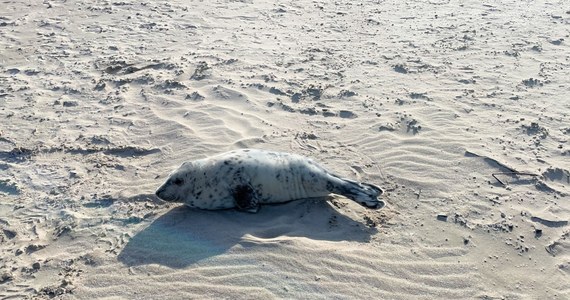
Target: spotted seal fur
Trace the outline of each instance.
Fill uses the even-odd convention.
[[[294,200],[326,196],[332,193],[344,196],[367,208],[376,209],[383,207],[385,203],[377,198],[384,193],[382,189],[371,184],[361,183],[334,175],[308,158],[294,154],[251,149],[242,149],[228,152],[207,158],[184,163],[168,177],[166,181],[157,189],[156,194],[160,199],[171,202],[182,202],[191,207],[211,210],[236,208],[243,211],[252,212],[257,212],[261,204],[280,203]]]

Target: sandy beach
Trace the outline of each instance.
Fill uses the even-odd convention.
[[[0,299],[570,299],[570,4],[565,0],[504,1],[451,0],[299,1],[223,0],[211,1],[3,0],[0,8]],[[372,211],[336,194],[324,199],[306,199],[262,208],[256,215],[233,210],[203,211],[159,200],[153,192],[181,163],[240,148],[256,148],[306,155],[340,176],[376,184],[384,189],[385,208]]]

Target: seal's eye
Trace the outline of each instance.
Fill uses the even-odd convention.
[[[173,182],[175,185],[179,185],[179,186],[183,184],[185,182],[181,179],[179,178],[177,178],[173,180]]]

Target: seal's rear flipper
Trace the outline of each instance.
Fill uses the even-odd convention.
[[[375,201],[377,202],[357,202],[361,205],[369,209],[380,209],[384,207],[385,205],[384,201],[380,200]],[[353,200],[352,198],[351,200]]]
[[[251,213],[258,213],[260,205],[258,200],[256,199],[254,191],[250,185],[239,185],[233,189],[232,195],[234,199],[235,206],[239,211],[243,211]]]
[[[327,189],[333,193],[342,195],[369,209],[379,209],[384,207],[385,203],[377,198],[383,194],[382,189],[374,185],[365,183],[361,183],[348,179],[340,178],[333,175],[333,179],[327,183]]]

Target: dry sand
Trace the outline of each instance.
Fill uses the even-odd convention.
[[[302,298],[309,299],[570,299],[570,92],[570,7],[567,1],[476,0],[278,1],[174,1],[8,0],[0,4],[0,298],[127,299],[225,298],[238,299]],[[308,155],[341,175],[379,184],[388,191],[384,210],[369,211],[342,198],[300,201],[263,208],[258,214],[195,211],[158,200],[152,194],[168,173],[182,162],[245,146]],[[533,175],[495,175],[502,172],[525,172]]]

